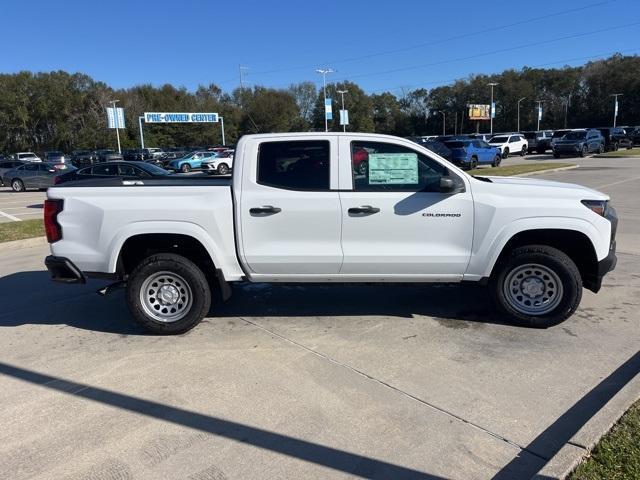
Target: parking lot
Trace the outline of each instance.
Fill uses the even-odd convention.
[[[128,479],[135,478],[186,478],[204,480],[232,478],[528,478],[539,472],[552,478],[569,459],[578,459],[640,394],[640,317],[640,213],[640,159],[570,159],[581,166],[577,169],[544,174],[537,177],[582,184],[610,193],[619,216],[618,265],[597,295],[585,290],[580,310],[568,322],[543,331],[508,325],[493,313],[482,287],[436,286],[360,286],[338,287],[249,285],[236,287],[230,301],[213,309],[210,317],[190,333],[176,337],[149,336],[132,324],[120,291],[101,299],[93,292],[105,282],[93,281],[83,287],[51,284],[43,265],[46,246],[1,252],[0,375],[0,478]],[[13,193],[0,190],[0,222],[40,216],[44,192]],[[504,164],[549,160],[550,154],[508,158]]]

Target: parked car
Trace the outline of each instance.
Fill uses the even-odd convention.
[[[3,178],[6,172],[14,169],[19,166],[24,165],[25,162],[14,160],[8,159],[10,160],[0,160],[0,185],[5,186]]]
[[[25,162],[42,162],[42,159],[32,152],[18,152],[14,154],[13,153],[12,158],[15,160]]]
[[[208,174],[227,175],[230,173],[233,167],[233,154],[224,156],[224,152],[206,159],[202,163],[202,170]]]
[[[124,160],[129,161],[141,161],[152,160],[161,158],[164,153],[165,152],[158,148],[145,148],[141,149],[129,149],[124,151],[122,155]]]
[[[566,134],[572,130],[570,129],[561,129],[559,130],[554,130],[552,136],[550,144],[551,151],[552,150],[556,141],[560,139]]]
[[[94,154],[98,162],[121,161],[123,160],[123,156],[119,153],[113,150],[106,149],[95,150]]]
[[[29,188],[44,189],[53,186],[55,177],[62,174],[71,169],[76,169],[72,166],[67,164],[56,164],[41,162],[28,162],[5,172],[3,176],[3,184],[8,185],[16,192],[22,192]]]
[[[423,145],[422,146],[439,155],[449,161],[452,161],[453,158],[451,150],[443,143],[438,141],[432,140],[428,140],[420,144]]]
[[[556,159],[563,155],[569,155],[573,156],[577,155],[583,157],[590,153],[600,153],[604,152],[605,148],[604,138],[597,129],[576,129],[567,133],[561,138],[555,140],[553,148],[553,154]]]
[[[473,169],[480,165],[490,165],[496,167],[500,165],[501,159],[501,155],[499,149],[479,139],[471,139],[469,140],[452,140],[445,142],[445,146],[451,150],[452,154],[452,163],[464,169]]]
[[[623,128],[619,127],[599,127],[598,129],[604,138],[605,146],[605,151],[616,151],[620,148],[624,148],[631,149],[633,146],[633,139],[627,136]]]
[[[519,153],[521,156],[525,156],[528,150],[528,144],[525,138],[520,134],[502,134],[492,137],[488,143],[492,146],[497,147],[500,151],[501,159],[507,158],[511,154]]]
[[[161,177],[172,174],[172,173],[153,164],[139,161],[117,161],[97,164],[77,170],[71,171],[55,177],[54,182],[56,185],[71,181],[113,177],[136,178]]]
[[[616,267],[616,213],[609,196],[589,188],[534,178],[475,178],[409,140],[380,134],[299,133],[246,135],[239,140],[232,179],[195,179],[180,175],[128,184],[116,178],[99,182],[77,182],[74,189],[61,185],[48,189],[44,210],[45,228],[52,253],[44,261],[54,281],[83,284],[88,277],[108,278],[127,289],[124,298],[133,318],[151,332],[176,335],[194,327],[210,312],[212,291],[224,301],[232,295],[235,282],[317,282],[340,285],[350,282],[476,282],[487,287],[487,292],[511,321],[536,328],[553,326],[569,318],[578,309],[584,288],[598,293],[605,275]],[[339,150],[345,145],[368,150],[370,167],[366,175],[342,175],[353,170],[351,154]],[[352,300],[366,303],[367,299],[355,296]],[[280,168],[283,162],[294,167]]]
[[[623,127],[626,135],[632,140],[634,146],[636,145],[640,145],[640,126],[635,126],[637,127]]]
[[[93,164],[97,161],[97,155],[90,150],[79,149],[72,151],[71,158],[71,163],[77,168],[79,168]]]
[[[491,138],[496,135],[494,135],[485,133],[480,133],[476,134],[471,134],[467,136],[470,138],[482,140],[488,143]]]
[[[189,154],[181,158],[172,160],[167,164],[165,168],[178,172],[187,173],[193,170],[197,170],[202,169],[202,162],[205,160],[212,160],[217,154],[214,152],[202,151],[198,151]]]
[[[541,154],[545,153],[547,149],[551,149],[551,142],[553,134],[553,131],[547,130],[542,131],[525,131],[521,133],[527,141],[528,145],[528,153],[537,152],[535,153]]]
[[[71,158],[60,151],[44,151],[44,162],[58,164],[63,163],[67,163]]]

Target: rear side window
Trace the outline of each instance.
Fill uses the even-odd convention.
[[[330,190],[330,141],[281,141],[279,142],[262,142],[259,147],[257,180],[259,184],[279,188],[291,190]]]
[[[118,176],[118,168],[117,164],[102,164],[104,165],[99,165],[92,167],[92,175]]]

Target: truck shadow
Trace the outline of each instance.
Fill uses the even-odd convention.
[[[293,323],[296,317],[342,317],[381,316],[403,318],[414,318],[420,316],[436,318],[442,325],[452,328],[464,328],[470,322],[508,324],[493,308],[484,287],[464,285],[334,285],[330,286],[296,285],[241,284],[233,287],[233,296],[225,303],[215,297],[209,319],[228,317],[291,317]],[[87,330],[128,335],[146,335],[145,331],[133,321],[124,303],[123,292],[117,291],[105,297],[97,296],[96,290],[108,283],[104,281],[90,281],[85,285],[68,285],[52,283],[46,271],[28,271],[0,277],[0,328],[31,324],[50,325],[66,325]]]

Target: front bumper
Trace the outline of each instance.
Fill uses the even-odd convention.
[[[583,281],[584,287],[596,293],[600,290],[604,276],[615,269],[617,263],[616,246],[616,241],[615,239],[617,230],[618,222],[617,214],[614,208],[609,206],[605,217],[611,222],[611,237],[609,253],[605,258],[598,262],[595,272],[585,275]]]
[[[78,283],[82,284],[86,283],[86,278],[80,269],[70,260],[65,257],[51,256],[47,256],[45,259],[45,264],[51,275],[53,281],[64,283]]]
[[[577,144],[565,145],[560,145],[556,144],[553,148],[554,153],[565,154],[576,154],[580,152],[581,150],[581,146]]]

